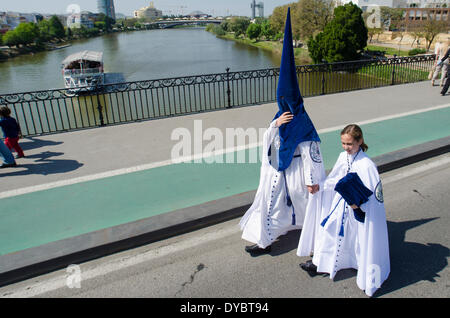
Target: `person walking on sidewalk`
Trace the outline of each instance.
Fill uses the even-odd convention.
[[[0,156],[2,157],[3,161],[3,162],[0,166],[0,168],[5,168],[12,167],[16,166],[16,163],[12,154],[8,148],[4,143],[2,139],[0,137]]]
[[[440,93],[443,97],[445,95],[450,85],[450,67],[447,67],[446,78],[445,84],[444,85]],[[448,47],[446,52],[444,56],[438,61],[437,66],[439,66],[443,64],[446,61],[450,54],[450,47]]]
[[[10,116],[11,111],[8,107],[4,106],[0,108],[0,125],[3,131],[5,139],[5,144],[10,150],[15,149],[17,152],[17,158],[21,158],[25,157],[24,153],[18,142],[20,138],[21,134],[20,126],[14,118]]]
[[[434,86],[435,81],[438,77],[440,73],[441,74],[440,81],[440,87],[444,86],[444,82],[446,78],[447,70],[449,65],[448,61],[443,62],[443,63],[438,65],[438,61],[444,57],[446,53],[448,48],[449,48],[450,40],[448,40],[445,42],[440,44],[435,53],[436,55],[436,64],[434,72],[431,81],[432,86]]]
[[[376,165],[366,154],[368,147],[365,143],[361,128],[357,125],[352,124],[345,127],[341,132],[341,140],[342,146],[345,151],[340,154],[337,161],[332,170],[320,187],[322,192],[322,200],[321,204],[324,217],[320,224],[322,229],[319,235],[312,260],[299,265],[312,276],[318,273],[328,273],[332,280],[340,269],[351,268],[357,269],[357,286],[364,291],[368,296],[372,296],[375,292],[387,278],[390,272],[390,258],[387,225],[381,181]]]
[[[260,180],[254,202],[242,218],[239,224],[242,231],[242,238],[255,244],[246,247],[245,251],[254,256],[271,252],[271,245],[280,236],[285,234],[289,231],[301,228],[305,217],[305,211],[310,195],[318,191],[318,182],[325,177],[325,172],[320,151],[320,139],[313,124],[304,107],[298,84],[293,51],[290,17],[290,11],[288,8],[277,95],[277,99],[279,110],[264,135],[263,142],[263,153],[260,174]]]

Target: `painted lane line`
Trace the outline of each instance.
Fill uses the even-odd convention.
[[[40,191],[48,190],[54,188],[76,184],[91,181],[142,171],[181,163],[186,163],[211,157],[223,155],[234,152],[244,151],[248,149],[254,149],[262,146],[262,142],[226,148],[212,152],[206,152],[202,153],[178,158],[175,160],[170,159],[163,161],[145,164],[127,168],[123,168],[115,170],[69,179],[38,185],[0,192],[0,199],[2,199]],[[355,123],[359,125],[364,125],[407,116],[433,111],[450,107],[450,103],[429,108],[391,115],[358,122]],[[343,129],[346,125],[342,125],[318,130],[319,135],[320,134],[326,133]]]

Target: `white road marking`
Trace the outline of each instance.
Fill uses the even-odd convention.
[[[261,147],[262,143],[260,142],[245,145],[222,149],[223,150],[212,152],[207,152],[179,158],[177,158],[176,163],[171,159],[163,161],[145,164],[132,167],[119,169],[95,174],[59,181],[12,190],[0,192],[0,199],[12,197],[29,193],[46,190],[59,187],[90,181],[116,176],[137,172],[170,165],[182,162],[190,162],[195,160],[207,158],[213,156],[218,156],[229,153],[241,151],[258,147]],[[363,125],[416,114],[437,110],[450,107],[450,104],[444,104],[438,106],[392,115],[380,117],[364,121],[358,122],[355,124]],[[320,134],[343,129],[346,125],[337,126],[318,130],[319,135]]]

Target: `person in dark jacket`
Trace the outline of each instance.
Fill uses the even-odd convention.
[[[5,144],[10,150],[15,149],[18,154],[16,158],[21,158],[25,157],[24,153],[18,142],[20,138],[21,134],[20,126],[14,118],[10,116],[11,111],[8,107],[4,106],[0,108],[0,126],[2,129],[5,139]]]
[[[450,73],[450,68],[447,68],[447,72],[446,79],[445,83],[440,93],[443,97],[445,95],[450,85],[450,77],[449,79]],[[447,51],[443,57],[439,60],[437,64],[438,66],[440,65],[449,57],[450,53],[450,46],[447,50]]]

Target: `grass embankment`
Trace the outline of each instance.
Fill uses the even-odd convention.
[[[221,36],[217,37],[230,40],[240,43],[259,48],[264,50],[269,51],[281,58],[282,50],[282,43],[278,41],[255,40],[251,40],[247,38],[243,38],[241,37],[235,38],[233,34],[228,34]],[[294,53],[296,64],[299,65],[311,64],[312,60],[309,56],[308,50],[303,48],[294,48]]]
[[[221,36],[217,36],[220,38],[231,40],[236,42],[255,47],[269,51],[281,58],[282,48],[282,43],[278,41],[254,40],[249,40],[251,39],[241,37],[235,38],[233,34],[228,33],[228,34]],[[387,56],[408,56],[408,51],[400,50],[395,48],[380,46],[372,45],[368,45],[364,50],[379,51],[385,51]],[[308,50],[304,48],[294,48],[295,61],[297,65],[307,65],[313,63],[311,58],[310,58]]]
[[[399,50],[395,48],[380,46],[371,45],[367,45],[366,50],[377,51],[385,51],[386,53],[386,55],[391,56],[395,55],[398,56],[408,56],[408,51]]]

